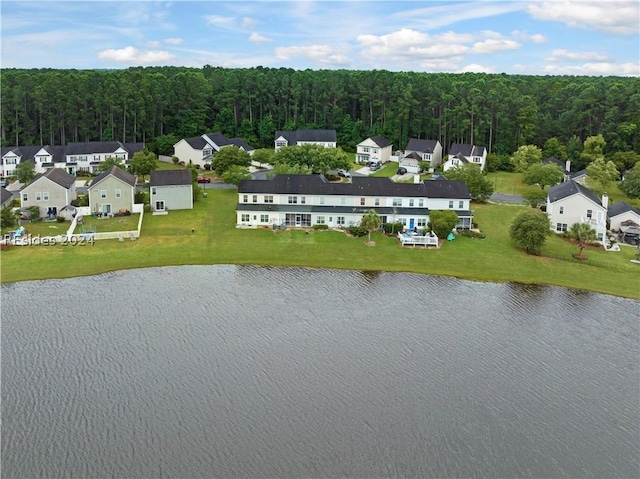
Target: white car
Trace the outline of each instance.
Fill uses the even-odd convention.
[[[343,169],[339,169],[338,171],[337,169],[337,174],[340,176],[347,178],[351,177],[351,173]]]

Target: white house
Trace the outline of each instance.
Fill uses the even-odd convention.
[[[392,144],[382,137],[380,136],[375,136],[366,139],[357,145],[355,161],[358,163],[366,163],[372,161],[381,162],[382,164],[387,163],[392,155]]]
[[[422,160],[422,156],[416,152],[412,152],[399,159],[399,166],[405,168],[408,173],[412,173],[416,174],[420,172],[420,163]]]
[[[445,171],[453,167],[466,163],[471,163],[477,165],[482,169],[485,167],[487,154],[486,148],[474,145],[453,143],[450,148],[448,154],[448,158],[443,165],[443,170]]]
[[[574,223],[588,223],[596,232],[598,241],[604,242],[606,238],[606,225],[608,197],[605,193],[601,199],[594,193],[576,181],[571,180],[549,188],[547,200],[547,214],[551,223],[551,229],[558,233],[566,232]]]
[[[155,170],[151,171],[150,180],[150,207],[153,212],[162,212],[171,210],[188,209],[193,209],[193,186],[191,172],[187,169],[182,170]]]
[[[428,223],[430,210],[454,210],[460,219],[459,228],[471,228],[473,213],[470,209],[471,198],[465,183],[461,181],[427,180],[417,183],[396,183],[389,178],[363,177],[353,177],[350,183],[331,183],[322,175],[278,175],[268,180],[241,180],[238,187],[237,227],[310,227],[314,225],[326,225],[330,228],[343,228],[359,224],[365,214],[372,209],[380,216],[383,223],[401,222],[406,229],[425,229]]]
[[[312,130],[278,131],[275,134],[275,149],[276,151],[285,146],[292,146],[308,144],[317,144],[327,148],[336,148],[337,144],[337,137],[336,130],[326,130],[314,129]]]
[[[207,133],[197,137],[186,138],[181,140],[174,145],[174,155],[186,164],[193,164],[199,167],[204,167],[206,164],[210,164],[214,153],[226,146],[235,146],[246,152],[250,155],[254,154],[255,149],[239,138],[228,138],[219,132],[214,133]]]
[[[52,168],[43,173],[38,174],[30,183],[22,188],[20,192],[21,207],[24,208],[35,206],[39,207],[41,217],[56,217],[62,209],[70,205],[71,201],[76,199],[75,177],[58,168]]]
[[[630,222],[635,223],[636,226],[640,226],[640,209],[634,207],[625,202],[617,202],[608,207],[608,216],[610,223],[610,231],[619,231],[622,223],[630,224]]]
[[[440,165],[442,161],[442,146],[438,140],[434,140],[411,138],[408,143],[405,149],[404,156],[408,157],[413,153],[417,154],[420,158],[420,161],[430,162],[432,167],[436,167]]]

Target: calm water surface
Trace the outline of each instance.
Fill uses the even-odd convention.
[[[120,272],[82,278],[2,285],[2,478],[67,477],[95,478],[320,477],[583,477],[636,478],[640,476],[640,378],[639,302],[560,288],[478,283],[421,275],[229,266],[189,266]]]

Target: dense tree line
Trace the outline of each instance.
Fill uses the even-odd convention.
[[[367,136],[380,134],[393,143],[395,149],[403,149],[410,137],[438,139],[446,149],[452,142],[473,143],[487,147],[490,152],[509,156],[522,145],[533,144],[542,147],[548,139],[554,137],[571,152],[571,143],[580,144],[589,136],[603,134],[608,154],[640,149],[640,79],[617,77],[536,76],[394,72],[379,70],[368,71],[275,69],[271,68],[229,69],[206,66],[200,69],[181,67],[158,67],[105,70],[4,69],[1,78],[1,138],[4,145],[50,144],[57,145],[75,141],[117,140],[127,142],[144,141],[155,150],[166,150],[175,138],[194,136],[210,131],[220,131],[228,136],[238,136],[256,147],[273,147],[274,131],[301,128],[337,129],[338,144],[348,151]]]

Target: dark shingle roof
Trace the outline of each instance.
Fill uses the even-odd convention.
[[[112,175],[126,183],[131,186],[135,186],[137,179],[135,176],[123,170],[116,166],[113,166],[96,177],[91,183],[91,187],[95,186],[107,177],[107,176]]]
[[[463,144],[453,143],[450,148],[448,154],[453,156],[457,156],[461,154],[466,157],[479,156],[483,156],[485,152],[485,148],[481,146],[477,146],[468,144]]]
[[[65,149],[65,155],[84,155],[98,153],[115,153],[120,147],[132,155],[135,151],[142,151],[144,148],[144,143],[122,143],[118,141],[99,141],[97,142],[85,142],[69,143]]]
[[[241,147],[244,151],[248,152],[254,150],[254,148],[248,144],[243,140],[240,138],[235,137],[230,139],[229,140],[230,144],[232,144],[240,148]]]
[[[569,173],[569,177],[572,179],[588,175],[587,174],[586,168],[575,172]]]
[[[388,146],[393,145],[389,142],[384,138],[380,136],[375,136],[370,138],[379,148],[384,148]]]
[[[317,130],[312,130],[281,131],[276,131],[275,140],[281,136],[287,139],[289,146],[293,146],[297,144],[297,142],[337,142],[337,137],[336,130]]]
[[[551,202],[554,202],[567,197],[577,194],[581,194],[598,205],[602,205],[600,198],[597,195],[587,188],[573,180],[571,180],[549,188],[548,193],[548,197]]]
[[[6,203],[10,201],[13,195],[12,193],[3,187],[0,187],[0,205],[4,205]]]
[[[569,173],[565,170],[566,163],[561,160],[558,159],[554,157],[549,157],[542,160],[543,165],[544,164],[554,164],[560,167],[565,174]]]
[[[155,170],[151,171],[150,180],[150,186],[186,185],[192,184],[191,172],[186,169],[182,170]]]
[[[197,137],[185,138],[185,141],[194,149],[199,150],[203,150],[208,144],[206,140],[200,136]]]
[[[211,132],[213,133],[208,133],[203,136],[207,137],[214,143],[219,147],[226,146],[230,144],[231,144],[230,140],[226,137],[220,132]]]
[[[63,187],[67,189],[71,187],[74,183],[77,178],[73,175],[69,174],[61,168],[51,168],[46,171],[35,176],[33,180],[27,185],[23,186],[22,190],[23,189],[31,185],[37,181],[41,178],[46,178]]]
[[[411,138],[408,143],[404,151],[414,151],[426,153],[433,153],[437,145],[437,140],[419,139],[415,138]]]
[[[420,183],[397,183],[386,177],[353,177],[351,183],[329,183],[323,175],[278,175],[269,180],[241,180],[238,186],[238,193],[257,194],[324,195],[366,196],[407,197],[457,198],[466,199],[471,197],[465,183],[461,181],[451,181],[445,180],[433,182],[427,180]]]
[[[608,217],[614,217],[621,214],[628,212],[633,212],[640,216],[640,210],[632,206],[625,202],[617,202],[608,207]]]

